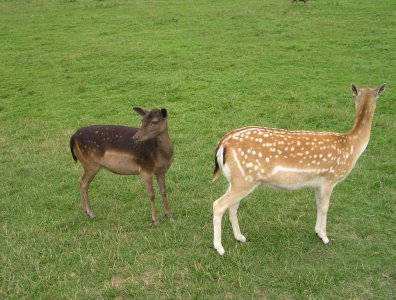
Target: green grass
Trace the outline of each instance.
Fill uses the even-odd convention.
[[[306,5],[291,5],[289,1],[132,1],[39,0],[37,1],[0,1],[0,256],[0,299],[125,299],[160,298],[377,299],[396,298],[396,184],[394,82],[396,75],[396,8],[394,0],[376,1],[311,1]],[[242,202],[239,212],[240,227],[248,240],[245,244],[235,243],[228,217],[224,218],[223,232],[224,258],[212,249],[212,203],[228,188],[224,178],[211,184],[214,150],[218,140],[230,130],[248,125],[344,132],[352,127],[354,112],[350,84],[375,87],[384,82],[388,85],[378,104],[370,144],[350,176],[334,190],[329,214],[328,233],[334,244],[325,248],[314,234],[315,208],[313,191],[285,192],[259,188]],[[138,126],[140,117],[131,111],[132,106],[168,108],[170,132],[175,146],[175,161],[167,177],[171,207],[175,218],[173,224],[161,217],[158,229],[150,227],[150,204],[141,178],[118,176],[102,170],[91,184],[90,197],[96,219],[90,220],[83,215],[77,181],[82,171],[80,165],[73,162],[69,149],[69,138],[77,128],[90,124],[114,124]],[[162,215],[162,207],[157,195],[157,207]]]

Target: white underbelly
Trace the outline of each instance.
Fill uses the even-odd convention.
[[[275,167],[270,174],[264,174],[261,180],[263,184],[273,187],[282,189],[293,190],[307,188],[314,188],[319,186],[324,182],[324,177],[320,174],[322,170],[318,169],[300,169],[281,167]]]

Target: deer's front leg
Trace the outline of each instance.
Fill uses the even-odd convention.
[[[156,176],[158,185],[159,185],[160,190],[163,203],[164,207],[164,211],[165,215],[168,219],[172,219],[172,214],[169,207],[169,204],[167,196],[166,184],[165,177],[165,173],[163,174],[157,174]]]
[[[153,185],[153,181],[152,176],[151,174],[143,173],[142,176],[145,182],[146,188],[149,196],[151,207],[152,220],[152,224],[155,226],[159,225],[159,222],[157,216],[155,204],[155,195]]]
[[[317,217],[316,221],[315,230],[317,234],[322,240],[324,244],[329,244],[330,240],[328,239],[326,230],[327,216],[331,194],[335,185],[329,183],[325,183],[316,190]]]

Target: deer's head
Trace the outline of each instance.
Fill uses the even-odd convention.
[[[142,142],[151,139],[155,138],[160,135],[166,130],[167,126],[167,109],[160,109],[146,110],[138,107],[134,107],[133,110],[142,116],[141,126],[138,131],[134,136],[133,139],[138,142]]]
[[[364,105],[375,108],[376,104],[376,101],[381,93],[385,90],[385,84],[383,84],[379,87],[377,89],[365,88],[359,89],[356,85],[352,84],[352,93],[355,100],[355,105],[357,110],[358,109]]]

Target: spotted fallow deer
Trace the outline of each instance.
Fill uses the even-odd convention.
[[[230,132],[221,139],[216,150],[215,160],[214,181],[222,172],[229,182],[229,187],[226,193],[213,203],[214,247],[221,256],[225,252],[221,242],[221,223],[224,212],[228,209],[235,239],[242,242],[246,241],[245,237],[241,234],[237,217],[237,212],[240,201],[260,184],[283,189],[291,190],[305,188],[315,188],[316,195],[317,216],[316,220],[315,231],[325,244],[329,243],[326,231],[326,221],[331,193],[336,184],[344,180],[351,171],[359,157],[365,149],[369,141],[372,122],[378,96],[385,90],[385,84],[376,89],[364,88],[359,90],[356,86],[352,84],[352,92],[355,99],[356,115],[353,127],[349,132],[343,134],[328,132],[293,131],[252,126],[239,129]]]
[[[172,217],[168,202],[166,189],[165,176],[173,161],[173,146],[168,133],[167,122],[167,109],[161,109],[145,110],[135,106],[134,111],[143,116],[141,128],[136,128],[123,126],[105,125],[95,125],[78,129],[76,133],[70,138],[70,145],[72,156],[75,161],[79,160],[85,170],[80,179],[80,188],[83,205],[83,209],[89,218],[94,218],[94,214],[90,207],[88,195],[88,188],[90,183],[98,172],[102,167],[114,173],[122,175],[141,175],[145,182],[146,188],[148,192],[151,204],[152,224],[159,225],[154,199],[153,176],[155,174],[159,186],[164,206],[164,211],[167,218],[171,219]]]

